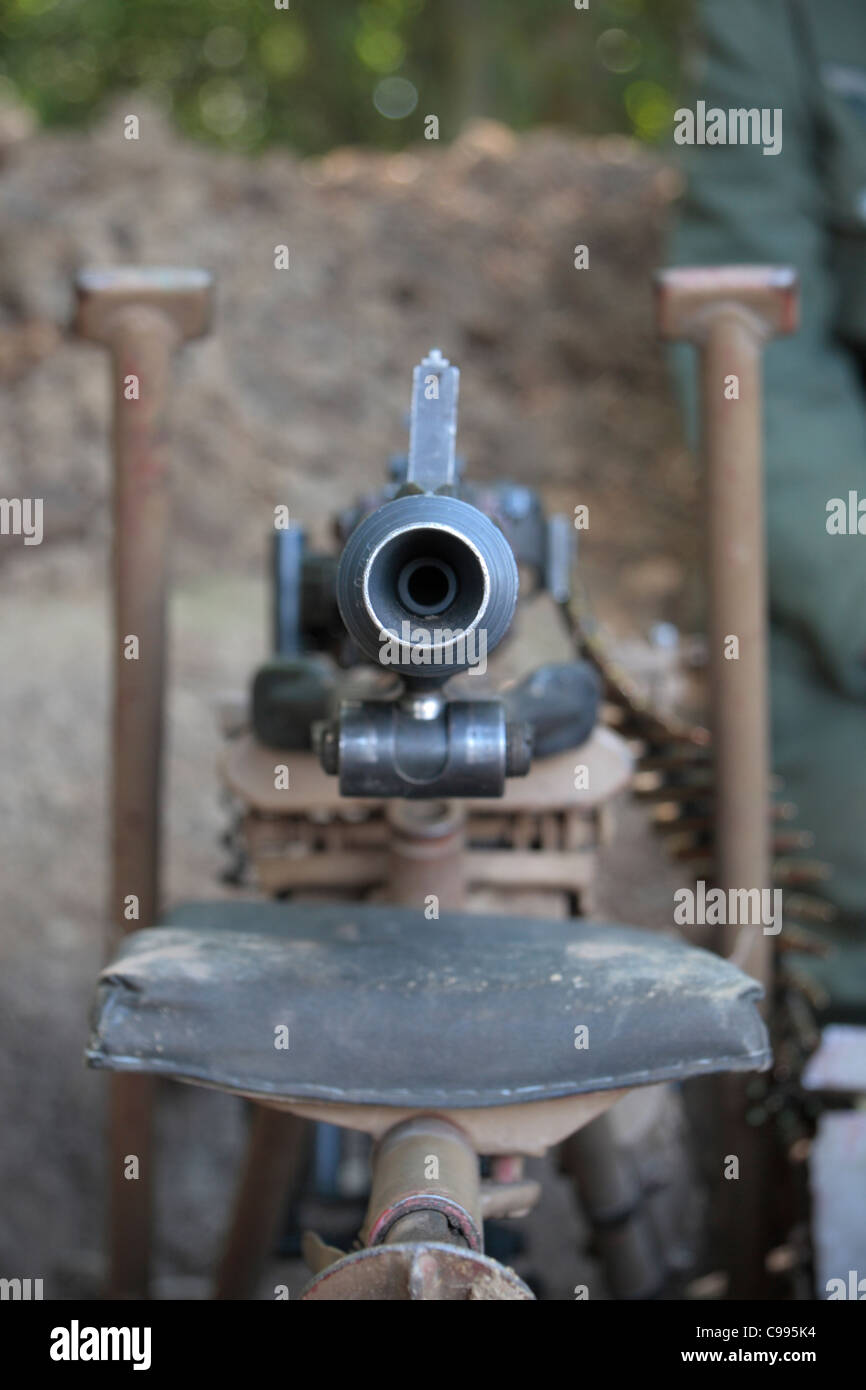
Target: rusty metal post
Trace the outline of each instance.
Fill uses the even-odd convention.
[[[761,352],[769,337],[795,331],[797,310],[796,274],[788,268],[736,266],[716,268],[686,268],[663,271],[657,280],[659,329],[665,338],[691,340],[700,353],[702,447],[708,531],[709,670],[716,792],[715,882],[722,890],[771,888],[770,763],[768,721],[766,551],[764,529]],[[767,986],[770,980],[771,940],[751,926],[739,943],[737,927],[722,927],[716,943],[722,955],[737,953],[738,963]]]
[[[172,356],[183,340],[203,335],[209,327],[213,280],[205,271],[122,268],[82,272],[76,277],[78,335],[108,347],[112,361],[114,484],[113,600],[114,608],[111,821],[110,949],[122,932],[154,924],[159,908],[159,847],[169,504],[169,467],[165,423]],[[153,1078],[118,1074],[109,1081],[109,1292],[113,1298],[145,1298],[148,1292],[153,1169],[152,1148]],[[138,1178],[126,1177],[131,1157],[138,1159]]]
[[[715,884],[722,890],[772,888],[767,651],[766,551],[764,522],[761,353],[769,337],[794,332],[797,325],[797,273],[783,266],[682,267],[662,272],[657,279],[658,322],[663,338],[692,341],[700,355],[701,436],[708,529],[709,671],[716,796]],[[767,1294],[766,1256],[771,1239],[772,1182],[770,1137],[748,1123],[749,1104],[746,1084],[740,1076],[717,1077],[707,1090],[718,1163],[718,1233],[733,1298],[759,1297]],[[715,947],[763,983],[768,995],[772,985],[772,941],[759,926],[726,925],[717,932]],[[722,1181],[722,1168],[732,1155],[739,1160],[739,1180]]]

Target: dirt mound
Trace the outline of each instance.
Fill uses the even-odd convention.
[[[631,587],[671,617],[682,587],[692,483],[651,318],[650,274],[663,257],[663,230],[678,181],[653,155],[623,139],[579,140],[544,130],[521,138],[485,122],[448,148],[429,144],[395,156],[351,148],[314,162],[273,153],[254,163],[180,141],[132,97],[89,134],[40,135],[18,142],[3,171],[0,222],[0,487],[4,495],[44,497],[46,543],[39,554],[4,539],[7,576],[25,571],[28,584],[65,584],[101,575],[108,527],[108,376],[98,350],[67,340],[71,275],[80,264],[199,263],[217,274],[218,308],[215,337],[189,347],[178,363],[172,412],[176,462],[176,561],[180,574],[259,565],[275,503],[287,502],[299,523],[314,524],[359,489],[380,479],[387,453],[402,449],[411,365],[434,343],[464,369],[459,446],[474,477],[510,476],[548,486],[558,505],[591,504],[588,552],[613,573],[626,559],[641,560]],[[123,139],[123,116],[140,114],[140,140]],[[290,269],[274,269],[274,247],[290,247]],[[589,269],[574,269],[575,245],[589,247]]]

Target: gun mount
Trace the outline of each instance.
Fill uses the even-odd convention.
[[[302,536],[278,548],[278,679],[257,675],[253,735],[238,726],[222,769],[228,789],[239,799],[261,889],[297,902],[189,902],[130,934],[100,978],[87,1061],[116,1072],[113,1156],[148,1140],[154,1077],[162,1075],[248,1097],[258,1106],[215,1294],[224,1299],[250,1293],[291,1184],[297,1199],[308,1152],[301,1125],[320,1120],[376,1138],[367,1216],[349,1256],[309,1234],[303,1249],[314,1275],[304,1298],[530,1298],[532,1291],[482,1251],[484,1216],[525,1213],[539,1194],[535,1180],[522,1180],[522,1159],[570,1137],[566,1168],[596,1199],[588,1214],[604,1237],[613,1187],[631,1173],[616,1132],[596,1129],[582,1148],[574,1135],[638,1087],[654,1105],[659,1084],[718,1071],[765,1069],[770,1059],[766,1031],[754,1008],[760,989],[730,963],[657,933],[574,920],[586,906],[606,801],[630,777],[631,759],[623,740],[594,724],[599,682],[580,662],[560,662],[567,627],[562,582],[567,530],[547,528],[530,492],[501,484],[487,493],[514,521],[547,590],[520,602],[515,635],[489,693],[480,679],[477,700],[445,698],[446,680],[471,684],[474,667],[430,629],[455,617],[473,632],[491,623],[498,643],[515,611],[517,563],[510,536],[461,489],[454,449],[457,373],[435,352],[416,369],[411,455],[380,507],[359,510],[341,564],[319,564],[307,589],[317,622],[305,622]],[[136,757],[158,766],[164,660],[165,508],[118,510],[118,554],[138,556],[142,585],[126,585],[117,569],[117,613],[128,589],[154,618],[151,679],[145,688],[146,738],[132,745]],[[663,1253],[652,1255],[677,1196],[636,1186],[609,1259],[623,1297],[656,1296],[669,1273]],[[140,1203],[122,1208],[113,1228],[114,1291],[147,1294],[148,1220]],[[115,816],[116,869],[148,860],[152,903],[160,899],[155,850],[160,811],[158,778],[150,778],[152,818]],[[371,640],[384,603],[400,604],[421,629],[388,674]],[[126,491],[154,458],[159,432],[149,418],[136,449],[117,456]],[[163,382],[172,335],[148,314],[145,358]],[[340,674],[330,651],[336,609],[349,628],[359,670]],[[368,790],[350,806],[309,749],[314,728],[323,761]],[[538,764],[491,809],[484,800],[511,769],[528,767],[531,753]],[[272,1045],[271,1020],[289,1017],[302,1046]],[[412,651],[439,650],[446,672],[418,673]],[[115,740],[115,809],[123,807],[124,748]],[[434,1184],[416,1175],[432,1143],[441,1162]],[[424,504],[407,548],[404,501]],[[429,508],[453,502],[469,507],[438,525]],[[461,804],[406,802],[446,790]],[[344,701],[336,718],[329,712],[338,692],[381,696]],[[126,321],[115,350],[134,348],[134,323]],[[274,764],[273,747],[292,748],[291,767]],[[546,610],[553,655],[541,656]],[[591,1019],[593,1048],[575,1045]],[[480,1154],[490,1157],[490,1177],[481,1182]],[[116,695],[129,683],[117,667]],[[542,916],[526,915],[528,894]]]

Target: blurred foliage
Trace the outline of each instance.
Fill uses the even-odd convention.
[[[678,70],[679,35],[690,0],[589,0],[589,9],[580,10],[569,0],[291,0],[213,0],[0,0],[0,93],[30,104],[46,124],[78,124],[88,120],[113,93],[140,88],[164,107],[186,133],[232,148],[253,151],[281,141],[309,154],[357,141],[396,149],[423,136],[425,115],[438,115],[441,139],[450,139],[471,116],[491,116],[521,129],[542,123],[562,124],[586,132],[626,131],[651,142],[670,130]]]

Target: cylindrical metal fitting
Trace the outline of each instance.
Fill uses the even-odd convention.
[[[424,909],[431,895],[437,899],[440,908],[457,911],[465,906],[465,812],[459,803],[453,801],[425,800],[421,801],[393,800],[387,803],[386,816],[391,832],[389,847],[388,901]]]
[[[362,1234],[365,1244],[371,1246],[385,1243],[392,1228],[411,1213],[438,1212],[445,1216],[455,1241],[478,1251],[483,1250],[483,1231],[478,1157],[468,1140],[457,1127],[436,1116],[420,1115],[393,1127],[380,1141],[374,1153],[372,1189]]]
[[[356,527],[344,550],[337,576],[337,598],[346,629],[363,653],[371,660],[416,677],[440,680],[482,662],[503,638],[513,618],[518,592],[518,572],[511,548],[503,533],[486,515],[468,503],[452,497],[428,494],[401,497],[385,504]]]
[[[508,724],[503,703],[499,699],[447,701],[429,717],[419,717],[412,707],[406,709],[400,701],[346,701],[341,704],[339,721],[318,734],[318,748],[325,772],[338,771],[343,796],[427,798],[432,797],[501,797],[507,777],[527,774],[531,759],[531,730],[520,722]]]

